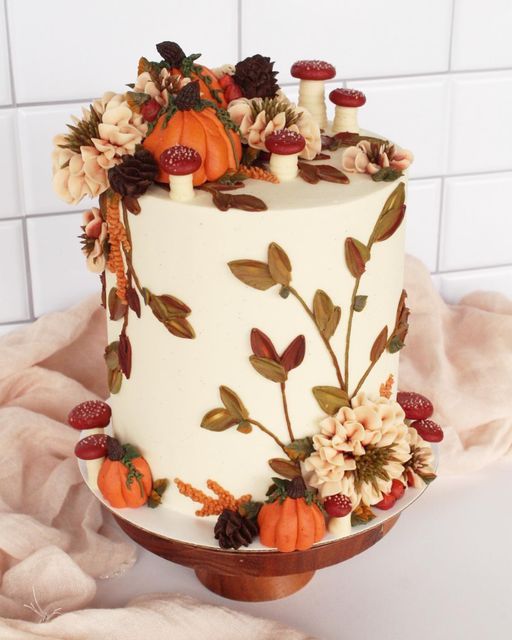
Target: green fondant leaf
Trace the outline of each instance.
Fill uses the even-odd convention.
[[[367,301],[368,296],[366,295],[358,295],[356,296],[355,296],[353,308],[355,312],[360,312],[365,308]]]
[[[270,272],[267,264],[259,261],[251,260],[236,260],[228,263],[228,266],[235,277],[247,285],[259,290],[266,290],[277,284]]]
[[[201,422],[201,427],[208,430],[216,432],[224,431],[237,424],[238,420],[231,415],[225,408],[219,407],[221,408],[216,408],[206,413]]]
[[[219,389],[221,399],[226,409],[232,417],[236,419],[238,422],[246,420],[250,417],[248,411],[239,397],[233,390],[226,386],[221,386]]]
[[[374,228],[371,240],[374,242],[381,242],[391,237],[400,226],[405,214],[405,187],[403,182],[400,182],[388,198],[385,203]]]
[[[267,358],[264,358],[253,355],[249,359],[252,365],[257,372],[264,377],[276,383],[284,383],[287,379],[287,372],[283,366],[283,365]]]
[[[313,394],[322,410],[329,415],[332,415],[338,411],[342,406],[349,406],[349,400],[347,392],[336,387],[328,386],[317,386],[312,389]]]
[[[313,441],[311,437],[304,437],[306,438],[297,439],[293,441],[285,447],[285,450],[290,459],[296,461],[302,461],[309,457],[313,453],[314,449],[313,445]]]

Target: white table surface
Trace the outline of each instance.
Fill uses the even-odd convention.
[[[469,475],[439,477],[422,497],[405,512],[389,534],[366,552],[336,566],[321,570],[304,589],[286,599],[264,603],[238,603],[219,597],[205,589],[197,580],[192,570],[171,563],[141,549],[136,565],[123,576],[100,582],[93,607],[120,607],[137,595],[163,592],[187,594],[212,604],[220,604],[261,617],[273,618],[324,640],[512,640],[512,460],[504,460],[492,468]]]

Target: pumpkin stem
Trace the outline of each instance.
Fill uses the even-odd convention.
[[[121,461],[124,456],[124,448],[117,439],[107,435],[107,456],[109,460],[114,461]]]
[[[288,497],[295,499],[304,498],[306,493],[306,486],[302,477],[298,476],[291,480],[287,488],[287,493]]]

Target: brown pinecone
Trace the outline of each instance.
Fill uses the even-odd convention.
[[[118,461],[122,459],[124,455],[124,451],[123,447],[117,439],[107,435],[107,456],[110,460],[114,461]]]
[[[110,169],[108,175],[111,188],[117,193],[124,197],[127,196],[137,198],[144,194],[148,188],[154,181],[158,173],[158,166],[152,154],[142,147],[136,150],[133,156],[127,155],[123,155],[121,163]]]
[[[256,54],[241,61],[236,64],[233,78],[235,82],[241,89],[245,97],[250,99],[256,97],[274,97],[279,89],[276,79],[277,72],[273,70],[274,62],[271,62],[269,57],[265,57],[259,54]]]
[[[258,527],[255,521],[242,516],[238,512],[228,509],[224,509],[220,515],[215,525],[214,532],[215,537],[219,542],[219,546],[223,549],[239,549],[242,545],[247,547],[258,533]]]
[[[171,67],[180,67],[182,60],[186,57],[184,52],[178,44],[174,42],[169,41],[165,41],[156,45],[156,49],[163,59],[171,65]]]
[[[200,93],[198,81],[194,81],[185,85],[176,95],[175,100],[176,107],[180,110],[190,110],[200,101]]]

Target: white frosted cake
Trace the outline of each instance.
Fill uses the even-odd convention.
[[[108,404],[94,400],[71,411],[70,424],[80,430],[91,429],[76,447],[77,456],[87,461],[90,482],[114,509],[155,507],[198,523],[211,522],[211,534],[224,549],[246,547],[259,535],[261,545],[283,551],[304,550],[329,535],[340,538],[374,517],[374,509],[391,509],[409,487],[417,489],[434,478],[431,445],[443,436],[431,418],[433,405],[420,394],[397,393],[398,352],[405,344],[408,315],[403,287],[406,174],[413,155],[379,136],[359,130],[356,111],[366,103],[362,92],[334,88],[329,97],[337,109],[333,124],[326,121],[324,82],[335,77],[335,68],[323,61],[298,61],[291,71],[301,82],[299,105],[292,104],[278,86],[272,61],[259,55],[210,71],[172,42],[159,43],[160,62],[140,61],[137,80],[126,95],[104,94],[65,135],[56,137],[54,185],[61,196],[73,203],[85,195],[100,196],[99,208],[84,213],[83,248],[89,267],[102,277],[109,343],[105,353],[111,397]]]

